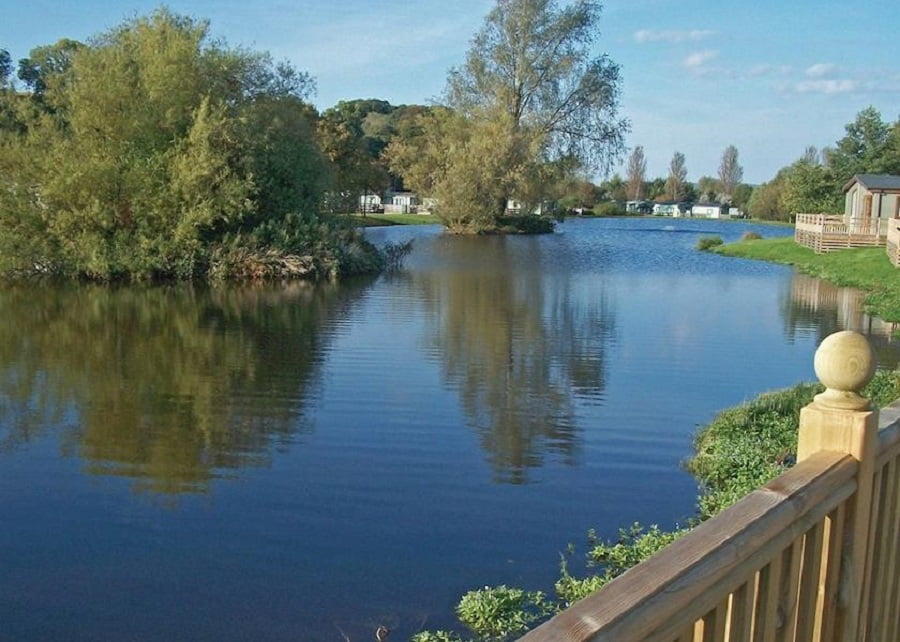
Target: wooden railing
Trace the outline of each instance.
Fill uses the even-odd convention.
[[[883,420],[857,392],[870,380],[875,359],[864,337],[851,331],[828,336],[816,354],[816,373],[828,389],[801,411],[797,466],[704,523],[668,547],[521,638],[521,642],[565,642],[658,640],[667,642],[844,641],[894,642],[900,639],[900,401],[882,412]]]
[[[875,247],[885,245],[888,223],[888,219],[870,218],[856,218],[848,219],[843,216],[819,214],[797,214],[795,220],[795,241],[819,253],[854,247]]]
[[[889,219],[886,235],[886,250],[892,264],[897,267],[900,267],[900,219]]]

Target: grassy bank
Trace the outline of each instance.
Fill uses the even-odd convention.
[[[865,302],[868,312],[887,321],[900,321],[900,271],[891,265],[883,248],[872,248],[850,249],[819,255],[810,250],[795,243],[791,237],[746,241],[716,247],[710,250],[721,255],[761,260],[793,265],[805,273],[815,277],[824,279],[839,286],[855,287],[867,293]]]
[[[438,217],[430,214],[368,214],[364,216],[360,214],[347,214],[348,218],[358,227],[371,227],[401,225],[411,225],[440,224],[441,222]]]

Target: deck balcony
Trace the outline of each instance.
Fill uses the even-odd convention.
[[[858,247],[885,247],[890,219],[868,218],[849,218],[839,215],[813,214],[797,214],[795,224],[795,241],[819,254],[837,250]]]

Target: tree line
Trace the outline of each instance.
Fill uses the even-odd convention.
[[[397,106],[375,99],[343,102],[319,114],[309,101],[315,86],[312,77],[265,54],[230,48],[209,36],[208,23],[163,9],[125,22],[85,43],[67,39],[35,49],[15,67],[7,51],[0,49],[0,171],[5,180],[0,192],[0,272],[54,274],[101,280],[250,276],[329,276],[376,269],[383,257],[333,213],[355,210],[359,194],[408,187],[435,199],[437,212],[451,232],[483,233],[503,229],[508,199],[518,199],[526,210],[558,196],[559,186],[580,172],[608,166],[621,154],[628,121],[618,118],[619,70],[607,55],[593,55],[600,4],[579,0],[560,7],[555,0],[502,0],[489,13],[463,65],[449,73],[444,99],[434,106]]]
[[[780,169],[772,179],[755,188],[749,202],[749,212],[755,218],[790,221],[795,213],[843,213],[843,187],[854,175],[864,173],[887,174],[900,174],[900,119],[892,123],[884,121],[879,111],[870,106],[858,113],[854,121],[845,126],[845,135],[832,146],[820,150],[813,146],[807,147],[800,158],[791,164]]]
[[[329,164],[317,137],[317,117],[308,100],[314,85],[310,76],[265,54],[230,48],[210,38],[207,23],[160,9],[145,17],[134,18],[84,43],[66,39],[35,49],[18,64],[18,78],[27,90],[19,91],[12,79],[12,62],[5,50],[0,61],[0,173],[5,179],[0,191],[0,272],[61,275],[99,280],[191,278],[201,275],[230,277],[289,276],[322,277],[378,269],[380,254],[350,227],[326,216],[321,206],[331,180]]]

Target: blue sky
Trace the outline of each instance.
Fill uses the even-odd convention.
[[[731,143],[738,148],[746,182],[769,180],[779,168],[798,158],[806,145],[832,145],[859,110],[873,104],[889,122],[900,118],[900,15],[895,0],[867,0],[855,3],[799,0],[758,0],[753,4],[714,0],[612,0],[604,5],[598,49],[621,65],[623,81],[622,112],[632,123],[628,146],[644,145],[650,176],[665,175],[674,150],[685,154],[690,180],[716,173],[723,149]],[[462,62],[470,39],[493,4],[493,0],[172,0],[167,5],[173,11],[211,20],[211,33],[233,45],[268,51],[277,59],[285,59],[316,77],[318,89],[314,102],[323,109],[343,99],[378,97],[396,104],[425,102],[441,94],[447,69]],[[17,60],[32,48],[65,37],[84,40],[130,17],[149,12],[160,3],[147,0],[81,0],[63,3],[56,0],[0,0],[0,44]]]

